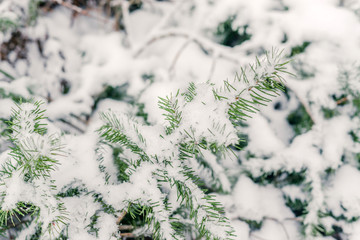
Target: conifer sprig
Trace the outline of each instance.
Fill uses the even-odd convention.
[[[169,187],[169,191],[175,190],[177,194],[177,206],[185,206],[189,211],[189,216],[193,221],[199,235],[209,239],[233,239],[232,230],[227,219],[223,215],[223,211],[216,200],[202,191],[199,187],[199,179],[195,174],[189,163],[189,160],[203,158],[204,162],[210,154],[226,154],[232,150],[228,147],[238,141],[235,127],[239,121],[247,118],[258,111],[258,105],[265,105],[283,89],[283,74],[288,74],[286,67],[287,62],[282,60],[280,52],[274,51],[261,59],[256,59],[255,64],[241,70],[241,74],[237,76],[233,82],[224,81],[224,87],[216,88],[216,84],[208,82],[203,84],[190,83],[188,88],[182,94],[180,90],[175,94],[165,97],[160,97],[158,104],[160,109],[164,110],[164,116],[167,123],[163,131],[159,131],[159,126],[144,126],[125,116],[109,112],[101,115],[105,123],[99,130],[101,137],[110,143],[119,144],[137,156],[137,164],[133,164],[130,172],[131,176],[139,171],[143,171],[142,163],[147,162],[151,176],[155,178],[160,192]],[[183,237],[178,227],[183,223],[172,220],[172,229],[163,229],[157,226],[163,221],[152,215],[149,222],[154,232],[155,239],[170,239],[163,236],[171,236],[174,240]],[[152,214],[154,206],[145,202],[139,202],[146,213]],[[167,204],[162,202],[163,207],[165,212]],[[128,199],[128,201],[138,201],[135,199]],[[129,160],[134,157],[129,155]]]
[[[47,132],[44,114],[45,110],[41,106],[43,102],[35,102],[33,103],[21,103],[16,105],[12,110],[11,120],[9,123],[9,139],[13,145],[6,161],[2,164],[0,172],[0,225],[12,227],[16,218],[20,222],[27,216],[34,218],[42,225],[43,235],[50,237],[63,228],[68,219],[66,210],[64,205],[56,195],[56,186],[54,180],[51,179],[51,174],[59,163],[57,157],[63,153],[63,148],[59,136]],[[14,192],[14,189],[20,190]]]

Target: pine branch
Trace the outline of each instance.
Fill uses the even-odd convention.
[[[174,97],[171,94],[170,97],[163,98],[159,97],[158,105],[160,109],[162,109],[167,113],[163,114],[165,116],[165,120],[167,120],[170,126],[166,127],[166,134],[170,134],[178,127],[182,117],[181,116],[182,112],[180,111],[179,110],[178,102],[179,90]]]
[[[139,156],[139,161],[150,161],[149,157],[142,148],[138,146],[135,142],[139,142],[145,145],[145,140],[144,138],[136,127],[137,123],[132,121],[127,118],[120,120],[114,113],[108,112],[110,113],[101,113],[101,117],[106,124],[101,127],[98,131],[101,137],[107,141],[111,143],[117,143],[125,147],[135,154]],[[133,138],[127,135],[125,129],[126,129],[124,124],[127,124],[127,129],[133,137]],[[139,165],[139,162],[132,164]]]
[[[265,105],[284,90],[284,81],[283,74],[289,74],[286,70],[287,62],[282,60],[281,53],[274,50],[271,54],[267,54],[263,59],[256,59],[256,63],[240,70],[241,74],[236,77],[233,82],[225,81],[222,87],[216,89],[215,84],[209,82],[201,84],[190,83],[187,89],[182,94],[179,89],[176,94],[159,98],[158,106],[166,113],[163,114],[167,123],[164,136],[157,126],[143,126],[125,116],[110,112],[100,115],[105,123],[99,130],[101,137],[106,141],[113,144],[120,144],[138,157],[136,163],[129,169],[130,181],[143,172],[145,166],[153,175],[147,175],[147,181],[153,183],[147,187],[157,186],[160,193],[164,182],[169,184],[171,189],[176,189],[178,205],[184,205],[190,212],[190,217],[201,235],[208,239],[232,239],[232,230],[227,219],[223,215],[223,210],[211,196],[205,194],[199,187],[199,179],[188,163],[192,159],[207,156],[205,153],[227,154],[232,152],[230,146],[238,142],[235,126],[239,125],[239,121],[251,117],[251,114],[258,112],[258,105]],[[175,239],[181,235],[178,230],[179,224],[175,221],[171,228],[176,234],[170,234],[160,227],[158,217],[150,217],[159,205],[161,210],[167,212],[164,200],[158,199],[155,203],[150,198],[146,201],[137,198],[133,199],[129,198],[128,201],[140,205],[133,215],[146,213],[148,224],[151,225],[156,239]],[[125,154],[126,161],[131,162],[132,156]],[[131,209],[127,210],[131,215]]]
[[[51,178],[51,174],[59,163],[56,157],[62,154],[62,145],[58,136],[49,134],[45,126],[44,110],[41,108],[42,102],[37,102],[33,103],[22,103],[17,105],[12,110],[11,120],[9,123],[9,139],[14,145],[9,154],[9,158],[1,167],[0,173],[1,177],[0,184],[0,226],[8,225],[10,221],[14,226],[14,218],[20,219],[25,217],[30,216],[38,221],[38,225],[43,225],[43,234],[53,235],[55,231],[61,230],[68,220],[66,210],[63,204],[55,194],[56,186]],[[24,190],[28,188],[25,192],[11,192],[18,188]]]

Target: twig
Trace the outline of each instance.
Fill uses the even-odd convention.
[[[124,217],[126,216],[127,212],[128,211],[125,211],[121,212],[121,213],[118,218],[116,222],[117,225],[119,225]]]
[[[70,122],[64,119],[59,119],[60,122],[64,123],[72,128],[76,130],[80,133],[82,134],[85,133],[85,130],[84,130]]]
[[[175,15],[178,11],[181,6],[189,0],[180,0],[179,2],[178,0],[174,7],[170,11],[166,11],[165,15],[164,16],[157,25],[153,28],[152,29],[148,36],[152,36],[166,25],[169,21],[169,19],[170,19],[175,16]],[[148,39],[144,41],[146,42]]]
[[[298,94],[296,90],[294,90],[294,88],[288,84],[285,83],[286,87],[290,89],[292,91],[293,91],[296,96],[301,104],[304,108],[306,112],[309,116],[313,123],[316,124],[317,121],[315,119],[308,104],[307,104],[306,100],[305,100]]]
[[[215,71],[217,60],[219,58],[219,54],[217,52],[213,55],[212,60],[212,61],[209,74],[208,79],[209,80],[211,80],[213,75]]]
[[[130,4],[126,0],[122,0],[121,5],[121,9],[122,13],[123,21],[124,26],[127,37],[128,46],[131,48],[132,44],[132,37],[130,25],[129,12],[129,8]]]
[[[263,240],[267,240],[267,239],[260,237],[252,233],[250,233],[250,237],[255,237],[256,239]]]
[[[336,104],[339,105],[348,101],[348,98],[346,97],[344,97],[336,101]]]
[[[126,237],[133,238],[136,236],[132,233],[120,233],[121,238],[122,237]]]
[[[180,56],[185,49],[192,41],[190,38],[189,40],[185,41],[183,45],[180,47],[175,56],[172,62],[170,67],[169,68],[169,73],[171,77],[174,73],[175,66]]]
[[[292,218],[285,218],[284,221],[295,221],[300,222],[303,220],[299,217],[294,217]]]
[[[134,229],[134,226],[130,225],[120,225],[119,228],[120,231],[127,231],[125,230],[129,231]]]
[[[98,16],[94,16],[89,13],[88,11],[83,9],[68,2],[61,0],[51,0],[51,1],[59,4],[79,14],[90,17],[95,18],[104,22],[108,22],[108,19],[103,18]]]
[[[80,122],[84,124],[84,125],[88,125],[88,121],[83,119],[80,117],[72,113],[71,112],[70,116],[75,118],[76,119]]]
[[[226,53],[227,48],[214,43],[209,40],[196,35],[191,34],[188,32],[180,30],[174,29],[170,29],[172,30],[169,30],[154,36],[146,42],[139,48],[135,51],[134,58],[138,57],[143,53],[145,49],[154,43],[160,40],[167,38],[174,37],[178,37],[187,39],[193,42],[198,45],[201,50],[207,55],[213,56],[215,52],[218,52],[220,57],[233,62],[236,64],[239,64],[237,57],[233,56],[229,53]]]
[[[282,222],[279,220],[275,218],[271,217],[264,217],[264,219],[272,220],[273,221],[279,224],[282,228],[286,236],[286,239],[289,240],[290,240],[290,237],[286,228],[283,223],[284,222]]]

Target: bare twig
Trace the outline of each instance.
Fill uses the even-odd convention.
[[[121,4],[121,8],[123,20],[123,22],[125,29],[126,34],[127,34],[128,45],[131,49],[132,43],[132,37],[130,24],[129,13],[129,8],[130,4],[126,0],[122,0]]]
[[[298,217],[294,217],[292,218],[285,218],[284,221],[293,221],[302,222],[302,218]]]
[[[175,56],[169,68],[169,73],[171,77],[174,74],[175,66],[180,56],[185,49],[192,41],[190,39],[186,41],[185,41],[183,45],[180,47]]]
[[[130,231],[134,229],[134,226],[130,225],[120,225],[119,228],[120,231]]]
[[[315,119],[309,106],[305,99],[301,98],[303,97],[299,95],[295,89],[295,88],[290,85],[285,83],[286,87],[290,89],[296,96],[301,104],[304,108],[306,112],[309,116],[313,123],[315,124],[318,122]]]
[[[212,61],[209,74],[208,79],[209,80],[211,80],[213,75],[215,71],[217,61],[219,57],[219,53],[216,52],[213,56],[212,59]]]
[[[252,238],[253,237],[260,240],[269,240],[264,238],[263,238],[256,235],[252,233],[250,233],[250,237]]]
[[[84,119],[83,119],[80,117],[72,113],[69,115],[85,125],[86,127],[88,125],[88,121]]]
[[[264,219],[271,220],[279,224],[282,228],[286,236],[286,239],[289,240],[290,240],[290,237],[287,230],[282,221],[279,220],[275,218],[271,217],[264,217]]]
[[[190,0],[180,0],[182,1],[177,1],[177,2],[174,7],[170,11],[166,11],[165,15],[164,15],[160,21],[151,31],[148,36],[152,36],[159,31],[160,31],[160,29],[164,28],[167,23],[168,23],[170,19],[174,17],[181,7],[184,4]],[[148,39],[144,41],[148,41]]]
[[[125,211],[121,212],[121,213],[118,217],[116,224],[119,225],[125,216],[126,216],[127,212],[128,211]]]
[[[62,0],[51,0],[51,1],[59,4],[79,14],[90,17],[95,18],[102,21],[103,22],[108,22],[108,19],[100,17],[101,16],[94,16],[89,13],[89,11],[83,9],[77,6],[72,4],[69,2]]]
[[[126,237],[133,238],[136,236],[132,233],[120,233],[121,238],[122,237]]]
[[[59,119],[59,121],[69,126],[77,131],[82,134],[85,133],[85,132],[86,131],[81,128],[75,125],[69,121],[68,121],[64,119]]]
[[[348,98],[346,97],[344,97],[336,101],[336,104],[339,105],[348,101]]]
[[[115,22],[114,27],[115,31],[120,29],[119,22],[121,17],[122,19],[123,29],[126,35],[126,41],[127,47],[131,48],[132,44],[132,34],[131,32],[129,11],[130,5],[134,2],[132,1],[129,2],[125,0],[118,0],[116,1],[112,1],[111,4],[112,7],[120,7],[121,11],[116,11],[115,16]]]
[[[148,47],[154,43],[160,40],[172,37],[176,37],[188,39],[188,40],[193,42],[207,55],[213,56],[215,52],[219,52],[219,58],[223,58],[236,64],[239,64],[237,57],[232,55],[232,54],[227,52],[227,48],[218,44],[214,43],[207,39],[201,37],[197,35],[194,35],[186,31],[179,30],[175,29],[172,29],[156,35],[151,38],[135,51],[134,57],[136,58],[140,56],[144,51]]]

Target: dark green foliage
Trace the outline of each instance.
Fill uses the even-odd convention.
[[[127,92],[128,84],[124,84],[120,86],[105,86],[103,91],[97,96],[96,97],[94,101],[94,105],[93,108],[96,109],[97,105],[101,100],[106,99],[112,99],[117,100],[128,101],[129,103],[130,100],[126,92]]]
[[[133,1],[131,1],[131,3],[129,7],[129,11],[132,12],[137,10],[141,8],[142,6],[142,1],[140,0],[135,1],[137,0]]]
[[[295,134],[295,136],[305,133],[311,129],[314,123],[306,111],[303,105],[299,105],[299,107],[288,115],[287,120],[290,125],[293,129]]]
[[[324,107],[321,108],[321,109],[323,113],[324,118],[326,119],[330,119],[334,117],[339,115],[339,112],[335,109],[328,108]]]
[[[99,229],[94,226],[97,224],[99,218],[99,214],[98,216],[96,212],[94,215],[90,217],[91,222],[90,223],[88,226],[87,224],[88,232],[93,234],[97,237],[98,237],[98,233]]]
[[[244,219],[239,219],[247,223],[250,228],[251,232],[252,231],[260,230],[262,226],[263,222],[264,221],[259,221]]]
[[[37,223],[39,227],[42,226],[42,229],[50,234],[55,229],[62,225],[68,220],[66,210],[63,203],[60,201],[58,196],[52,195],[56,188],[54,180],[51,180],[51,172],[55,170],[55,167],[58,163],[56,156],[62,153],[62,146],[59,139],[55,134],[51,135],[47,135],[47,129],[44,122],[44,110],[41,108],[42,102],[37,102],[33,103],[22,103],[17,105],[12,110],[11,121],[8,122],[9,126],[8,138],[13,145],[9,154],[11,157],[12,161],[5,161],[1,167],[0,174],[1,184],[14,177],[30,186],[36,187],[36,181],[45,181],[47,189],[40,189],[38,194],[42,197],[44,202],[51,200],[53,201],[49,204],[37,206],[29,200],[17,202],[13,209],[0,209],[0,226],[9,228],[9,232],[14,226],[21,225],[22,228],[32,221],[39,221],[40,213],[44,214],[46,210],[52,211],[56,210],[59,213],[52,217],[52,221],[45,226],[42,222]],[[38,152],[39,144],[48,144],[48,151],[44,152]],[[1,199],[6,195],[6,191],[0,193]],[[19,224],[14,224],[15,220],[19,221]]]
[[[239,140],[238,144],[237,144],[234,146],[233,147],[234,150],[241,150],[247,146],[249,141],[249,138],[247,134],[239,133],[238,134]]]
[[[128,169],[129,165],[126,161],[126,160],[121,158],[119,155],[122,151],[122,149],[120,148],[113,147],[113,155],[114,163],[117,167],[118,172],[117,173],[117,180],[121,182],[124,182],[129,180],[129,176],[125,173],[126,169]]]
[[[265,172],[261,175],[256,177],[252,176],[250,172],[246,172],[247,175],[256,183],[260,185],[265,185],[272,184],[276,187],[282,187],[288,185],[298,185],[302,184],[305,180],[306,171],[304,168],[302,171],[298,172],[294,171],[290,172],[279,170],[275,172]]]
[[[331,96],[333,97],[332,98],[336,103],[337,101],[337,105],[339,106],[343,106],[349,103],[348,99],[347,101],[347,96],[346,94],[342,94],[339,96],[335,94]]]
[[[279,92],[285,90],[283,82],[284,80],[281,74],[292,74],[286,71],[286,65],[289,61],[279,63],[281,53],[274,50],[270,53],[267,52],[266,59],[270,60],[271,59],[275,62],[274,67],[274,73],[263,73],[259,74],[258,72],[266,62],[260,62],[259,58],[254,65],[250,65],[250,72],[253,72],[256,85],[250,86],[246,89],[242,90],[232,103],[230,103],[230,107],[228,111],[229,118],[235,126],[241,125],[241,121],[251,118],[251,114],[259,111],[257,106],[261,105],[266,106],[274,97],[279,96]],[[249,84],[248,74],[247,69],[241,68],[241,74],[236,76],[237,80]],[[224,81],[224,85],[223,90],[228,92],[239,91],[228,81]],[[241,93],[247,90],[251,96],[251,100],[246,99],[241,97]],[[219,100],[226,99],[214,90],[213,91],[215,99]]]
[[[3,98],[9,98],[11,99],[16,103],[26,102],[23,97],[17,94],[16,94],[9,92],[6,91],[2,88],[0,88],[0,99]]]
[[[306,79],[314,77],[316,72],[315,68],[312,68],[314,67],[308,65],[308,63],[300,59],[297,59],[292,62],[293,69],[296,71],[296,75],[299,76],[299,79]]]
[[[239,45],[246,41],[250,39],[252,35],[247,32],[248,26],[249,25],[239,26],[235,28],[234,29],[233,23],[236,18],[236,16],[231,16],[225,21],[219,24],[215,33],[215,37],[216,35],[219,39],[219,42],[224,45],[226,46],[233,47],[237,45]]]
[[[305,215],[307,213],[307,209],[308,203],[309,202],[303,201],[297,198],[295,199],[294,200],[289,197],[285,196],[284,199],[285,197],[286,206],[288,206],[297,218],[298,217]]]
[[[106,203],[103,198],[101,194],[94,192],[89,192],[89,194],[92,194],[93,199],[94,197],[94,202],[97,202],[101,204],[102,206],[102,211],[104,211],[106,213],[114,215],[117,213],[117,210],[112,206]]]
[[[322,224],[318,224],[316,225],[312,225],[312,235],[315,236],[331,236],[335,233],[334,232],[331,228],[331,230],[327,230],[325,226]]]
[[[294,46],[291,50],[291,52],[289,56],[289,57],[293,57],[294,56],[302,53],[305,52],[306,48],[312,43],[308,41],[303,42],[301,45]]]
[[[330,236],[336,239],[342,240],[343,231],[342,227],[336,225],[332,225],[330,229],[325,227],[324,225],[320,223],[321,224],[312,225],[312,234],[315,236]],[[350,224],[359,220],[359,216],[353,217],[349,219],[344,216],[345,215],[336,216],[331,212],[333,211],[330,211],[326,212],[318,212],[319,218],[326,218],[330,217],[339,222],[343,222],[350,223]]]
[[[355,108],[355,111],[353,117],[359,117],[360,115],[360,96],[356,97],[352,99],[352,103]]]
[[[32,221],[34,218],[39,212],[39,208],[30,203],[18,202],[15,208],[11,210],[7,210],[7,211],[0,209],[0,226],[6,230],[17,228],[21,228],[23,224],[26,224]],[[24,219],[27,218],[27,220]]]
[[[150,83],[150,84],[154,82],[155,78],[155,75],[152,73],[144,73],[143,75],[142,73],[142,77],[141,75],[142,79],[146,82],[149,81]]]
[[[156,170],[151,172],[161,191],[163,182],[176,192],[180,205],[184,206],[193,225],[198,232],[198,238],[217,239],[208,227],[215,223],[223,228],[223,238],[232,239],[233,235],[227,219],[223,214],[223,209],[213,196],[204,193],[199,186],[203,184],[193,169],[188,166],[189,159],[196,159],[200,165],[207,169],[211,168],[209,162],[206,162],[204,149],[214,155],[212,161],[223,155],[230,154],[232,150],[222,142],[215,140],[208,141],[207,136],[216,136],[215,134],[224,134],[226,123],[214,122],[206,129],[210,132],[196,137],[193,125],[179,127],[182,121],[182,112],[192,107],[191,103],[200,108],[204,105],[224,100],[228,107],[223,109],[224,113],[236,127],[251,114],[258,111],[257,105],[265,105],[270,102],[272,98],[278,96],[280,91],[284,90],[282,74],[288,74],[286,67],[287,62],[282,59],[281,52],[274,50],[261,60],[257,59],[254,65],[241,69],[241,74],[236,77],[233,82],[225,81],[223,86],[215,89],[214,84],[208,82],[199,85],[213,95],[214,99],[201,101],[197,92],[198,85],[190,83],[187,89],[181,93],[179,89],[176,94],[159,98],[158,104],[160,109],[164,110],[164,115],[167,122],[163,134],[160,130],[158,138],[168,140],[179,150],[172,154],[160,152],[148,154],[148,143],[149,139],[145,139],[141,132],[149,127],[141,124],[132,117],[125,114],[117,115],[111,111],[100,114],[104,124],[99,130],[100,136],[107,144],[119,146],[124,150],[129,150],[133,153],[129,159],[117,159],[117,165],[125,170],[119,171],[131,175],[136,173],[137,169],[143,166],[156,166]],[[161,199],[157,202],[145,201],[138,199],[130,199],[128,213],[135,218],[142,215],[147,224],[151,224],[154,239],[163,239],[161,223],[155,217],[159,206],[163,206],[166,213],[167,203],[166,199]],[[182,223],[176,220],[170,222],[175,233]],[[120,150],[116,150],[115,154],[119,156]],[[215,180],[215,174],[210,172]],[[249,93],[242,95],[245,90]],[[178,135],[181,137],[171,138]],[[267,69],[271,67],[271,72]]]
[[[137,109],[136,116],[139,117],[143,118],[145,123],[148,125],[150,125],[148,121],[148,112],[147,114],[144,110],[145,106],[144,103],[135,103],[136,106],[138,110]]]
[[[36,227],[36,229],[35,233],[31,236],[30,240],[36,240],[40,239],[42,231],[42,227],[41,226],[37,226],[39,227]]]
[[[359,137],[354,131],[350,131],[349,133],[353,141],[359,143],[360,142],[360,138]]]
[[[131,164],[135,167],[139,165],[141,161],[149,161],[150,159],[148,155],[135,143],[125,134],[123,133],[124,129],[124,127],[120,121],[119,121],[114,113],[109,113],[107,114],[103,113],[101,115],[104,120],[108,122],[108,124],[103,125],[98,131],[100,134],[102,138],[110,143],[116,143],[127,148],[140,157],[140,159],[135,163]],[[142,136],[138,131],[138,135],[141,140],[144,141],[144,140]]]
[[[195,83],[191,82],[190,82],[186,92],[185,92],[181,94],[184,98],[186,102],[190,102],[194,99],[197,94],[196,91],[196,87]]]
[[[325,217],[329,217],[333,218],[338,221],[344,221],[348,223],[352,223],[355,222],[360,219],[360,216],[354,216],[350,218],[348,218],[342,214],[337,216],[338,215],[334,215],[334,214],[331,210],[326,212],[321,212],[319,213],[319,217],[323,218]],[[341,206],[343,210],[347,211],[347,209],[342,206]]]
[[[79,196],[85,193],[87,193],[87,189],[85,188],[79,187],[81,186],[75,186],[77,187],[72,187],[66,188],[61,190],[57,195],[58,196],[62,198],[70,197]]]
[[[71,88],[71,86],[70,82],[65,79],[61,79],[60,83],[62,95],[63,93],[64,95],[68,94]]]

